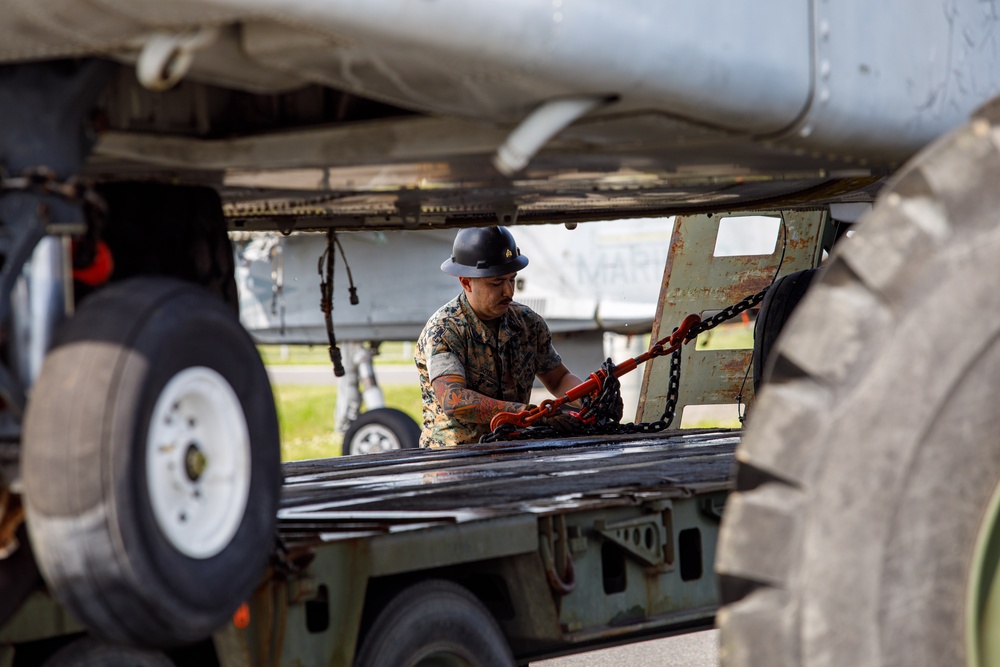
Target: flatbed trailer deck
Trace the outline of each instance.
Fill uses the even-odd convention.
[[[353,664],[358,651],[368,636],[379,613],[401,591],[424,580],[443,579],[470,589],[497,621],[518,662],[712,626],[719,598],[712,568],[721,509],[732,483],[733,454],[740,432],[713,430],[539,440],[285,463],[285,482],[279,518],[279,547],[265,581],[249,603],[249,625],[216,632],[216,647],[223,665]]]

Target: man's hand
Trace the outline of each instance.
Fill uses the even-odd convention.
[[[546,373],[541,373],[536,375],[546,388],[554,397],[559,398],[583,382],[579,377],[569,371],[569,370],[564,364],[560,364],[558,367]],[[572,404],[577,405],[578,401]]]
[[[553,415],[538,420],[535,424],[551,428],[561,435],[571,435],[582,431],[583,422],[575,416],[569,413],[560,412]]]

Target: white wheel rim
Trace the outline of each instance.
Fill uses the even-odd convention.
[[[192,558],[205,559],[220,553],[230,542],[241,524],[248,502],[251,468],[249,430],[239,399],[223,376],[208,367],[191,367],[177,374],[165,386],[154,406],[146,447],[146,475],[151,504],[157,524],[169,542],[180,552]]]
[[[351,451],[358,454],[368,454],[401,449],[401,443],[395,433],[386,426],[379,424],[367,424],[358,429],[351,442]]]

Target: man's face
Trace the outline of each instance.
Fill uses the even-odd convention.
[[[480,319],[489,320],[502,316],[508,309],[514,293],[516,273],[512,273],[501,276],[486,278],[459,278],[470,304]]]

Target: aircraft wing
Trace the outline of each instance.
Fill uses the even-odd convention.
[[[963,120],[973,108],[1000,91],[999,44],[991,37],[998,20],[982,2],[933,3],[892,0],[876,3],[793,0],[728,4],[647,0],[512,0],[488,3],[453,0],[116,0],[0,0],[0,64],[94,56],[120,65],[100,102],[94,128],[99,139],[85,173],[98,180],[151,179],[213,184],[222,191],[235,229],[391,229],[648,217],[695,211],[814,206],[818,203],[870,201],[886,175],[925,143]]]
[[[570,231],[560,224],[523,227],[516,233],[519,250],[530,259],[529,269],[518,276],[515,299],[544,316],[554,334],[608,331],[635,335],[650,333],[655,315],[657,299],[672,232],[672,221],[659,219],[625,219],[583,224]],[[335,253],[333,298],[338,341],[416,340],[431,313],[462,291],[456,279],[441,272],[438,266],[451,254],[454,232],[437,230],[403,230],[394,232],[358,232],[337,235],[343,254]],[[260,343],[326,344],[328,340],[324,317],[318,306],[321,299],[317,262],[329,243],[323,234],[295,234],[288,237],[275,233],[236,235],[236,273],[242,322]],[[357,286],[359,307],[350,306],[348,287]]]

